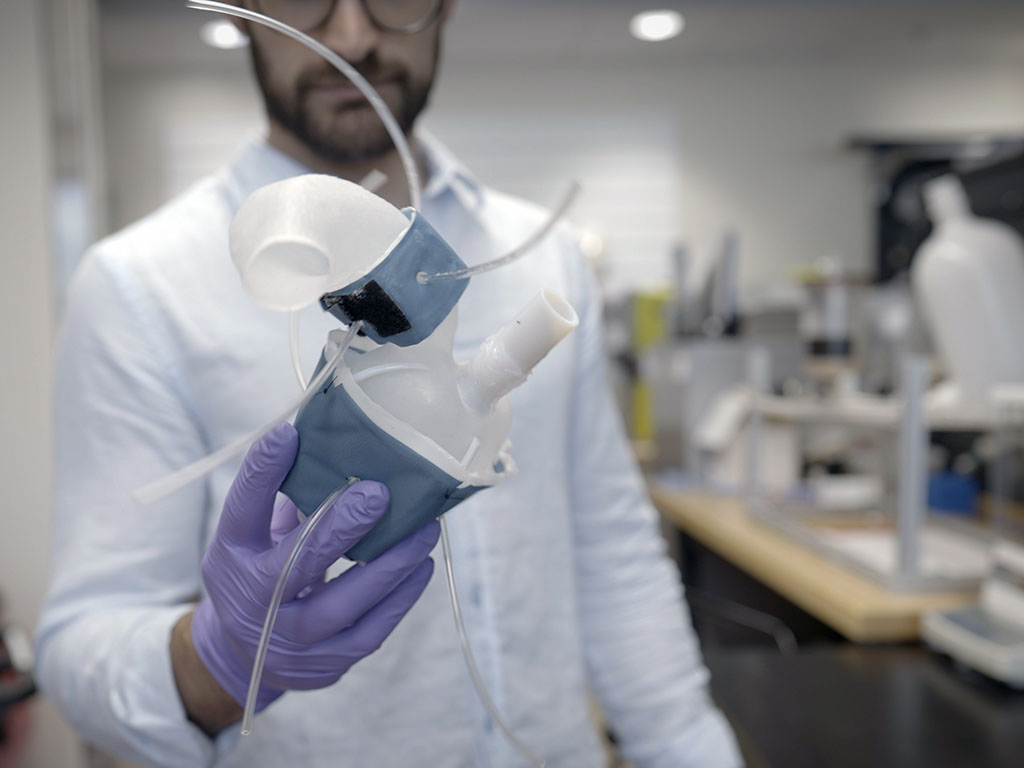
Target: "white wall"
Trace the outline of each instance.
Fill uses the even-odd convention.
[[[1024,70],[1007,64],[938,67],[932,64],[891,68],[874,62],[798,63],[756,61],[743,64],[692,64],[646,69],[533,69],[529,65],[463,68],[447,66],[433,121],[439,133],[454,135],[454,148],[471,151],[473,163],[486,180],[503,186],[506,133],[525,123],[583,116],[598,136],[607,122],[623,126],[620,136],[606,136],[611,159],[620,145],[642,137],[652,116],[676,132],[675,165],[680,201],[672,227],[706,257],[726,227],[737,227],[742,241],[742,280],[748,293],[767,281],[787,278],[793,266],[834,252],[854,270],[872,268],[873,231],[867,156],[844,148],[851,134],[927,134],[1024,129]],[[668,276],[668,252],[639,254],[612,250],[608,256],[620,264],[615,273],[628,280],[638,262]],[[538,176],[538,188],[558,189],[567,170],[540,161],[528,170]],[[646,193],[632,177],[627,201],[639,195],[656,207],[664,184],[654,175]],[[460,127],[463,123],[483,128],[491,150],[483,152],[479,141],[462,141]],[[629,127],[630,115],[640,118]]]
[[[569,215],[576,227],[600,239],[606,259],[602,277],[606,285],[615,287],[660,288],[673,244],[679,239],[679,214],[682,208],[678,118],[670,112],[642,103],[636,110],[592,115],[558,107],[541,120],[533,110],[478,114],[467,110],[464,103],[449,107],[441,102],[426,123],[483,180],[504,191],[552,208],[562,200],[572,180],[582,185]]]
[[[245,140],[260,133],[264,123],[259,103],[244,65],[221,73],[208,74],[200,71],[125,73],[110,74],[104,81],[108,166],[111,186],[108,207],[113,228],[121,227],[148,213],[192,182],[222,165]]]
[[[0,163],[6,178],[0,189],[0,357],[5,367],[0,383],[0,511],[3,533],[0,537],[0,589],[5,595],[7,618],[34,628],[47,577],[51,469],[50,391],[53,307],[48,236],[50,138],[45,99],[44,58],[40,43],[39,4],[33,0],[6,0],[0,7],[0,90],[5,102],[0,114]],[[80,764],[77,745],[68,728],[47,704],[37,699],[34,736],[24,765],[69,768]]]

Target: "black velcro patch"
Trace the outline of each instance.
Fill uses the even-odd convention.
[[[361,320],[373,326],[381,337],[389,337],[407,331],[412,327],[408,319],[399,307],[379,285],[376,281],[371,281],[356,291],[344,295],[330,294],[321,297],[321,304],[324,309],[336,315],[335,308],[340,309],[348,318],[350,322]]]

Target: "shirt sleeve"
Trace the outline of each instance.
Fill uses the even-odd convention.
[[[127,270],[113,268],[100,253],[88,256],[73,283],[59,341],[54,392],[55,484],[51,584],[41,617],[37,641],[39,685],[72,723],[83,738],[116,755],[155,766],[207,766],[215,760],[218,746],[187,720],[173,677],[169,649],[171,628],[198,597],[205,487],[199,482],[146,507],[131,498],[133,488],[159,478],[205,453],[202,437],[179,380],[180,370]]]
[[[580,262],[575,283],[587,286],[578,302],[581,320],[578,333],[572,437],[572,497],[577,579],[585,655],[595,691],[627,758],[639,768],[711,768],[743,764],[728,722],[710,699],[707,686],[709,679],[690,620],[677,569],[668,557],[653,508],[629,446],[607,380],[601,329],[601,305],[589,270]]]

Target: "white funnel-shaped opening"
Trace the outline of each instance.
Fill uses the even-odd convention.
[[[403,213],[386,201],[351,182],[327,175],[304,175],[265,186],[252,194],[237,213],[230,227],[230,251],[246,292],[260,305],[274,310],[296,310],[311,304],[323,294],[344,286],[362,277],[379,263],[410,223]]]
[[[580,321],[572,306],[556,292],[545,289],[538,294],[512,321],[484,342],[470,364],[461,382],[461,393],[467,405],[479,411],[489,410],[497,400],[524,382],[531,371]]]

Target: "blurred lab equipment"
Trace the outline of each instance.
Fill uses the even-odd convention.
[[[626,301],[626,311],[612,306],[606,316],[611,338],[621,340],[610,352],[621,363],[630,386],[627,410],[637,451],[656,468],[680,467],[697,477],[710,470],[705,458],[719,451],[713,446],[706,450],[698,447],[700,428],[718,399],[745,380],[748,355],[753,346],[770,349],[772,372],[780,376],[796,375],[802,356],[797,335],[797,310],[786,300],[747,310],[741,322],[739,300],[740,240],[737,231],[725,229],[708,259],[697,259],[686,245],[678,243],[672,253],[672,289],[631,295]],[[733,433],[713,427],[710,431],[725,438]],[[713,443],[724,451],[728,447],[712,438]]]
[[[662,464],[670,457],[678,458],[680,433],[677,428],[676,405],[671,393],[664,392],[666,384],[675,391],[682,378],[687,378],[697,369],[713,374],[731,365],[716,350],[737,347],[734,341],[739,328],[738,284],[740,252],[738,235],[730,230],[724,232],[711,257],[703,260],[694,259],[691,250],[683,243],[677,243],[670,254],[672,281],[670,288],[628,294],[618,307],[611,305],[606,312],[607,337],[612,341],[609,355],[619,363],[619,376],[624,392],[620,394],[634,447],[640,460]],[[680,345],[702,345],[715,360],[691,360],[685,352],[676,352]],[[698,398],[701,412],[706,405],[705,398]]]
[[[876,397],[857,392],[794,398],[767,395],[756,397],[753,409],[765,418],[787,421],[798,426],[805,435],[824,428],[840,439],[829,462],[837,467],[785,495],[763,493],[749,502],[749,513],[815,549],[859,571],[894,591],[956,591],[977,585],[988,569],[990,532],[976,521],[937,514],[928,506],[930,432],[935,429],[962,430],[961,421],[945,421],[927,413],[925,395],[931,367],[924,357],[912,356],[905,360],[898,397]],[[806,452],[809,442],[805,439],[801,443]]]
[[[672,255],[673,290],[672,335],[676,337],[701,336],[711,338],[737,335],[739,331],[739,278],[741,258],[741,246],[738,232],[728,228],[721,235],[710,257],[698,260],[685,244],[677,244]]]
[[[650,370],[651,362],[650,351],[661,349],[670,333],[673,311],[672,295],[668,290],[631,294],[627,300],[628,310],[628,346],[620,358],[626,366],[629,405],[627,422],[628,430],[638,456],[642,459],[653,455],[655,437],[657,433],[657,419],[654,408],[653,382],[655,378],[655,371]]]
[[[752,415],[763,420],[780,420],[800,425],[803,460],[822,453],[827,471],[785,494],[764,485],[749,502],[752,513],[805,543],[860,570],[895,591],[952,590],[976,586],[989,570],[991,532],[973,516],[970,478],[963,473],[939,471],[929,476],[928,452],[934,432],[968,435],[992,429],[998,422],[990,396],[995,387],[1024,382],[1024,352],[1013,341],[1015,330],[1024,326],[1024,246],[1019,235],[1004,224],[972,216],[962,186],[955,177],[942,177],[925,185],[928,209],[937,224],[914,262],[911,283],[946,368],[947,380],[928,392],[932,370],[926,361],[910,354],[908,313],[895,304],[885,319],[886,328],[876,323],[878,337],[891,340],[891,353],[903,356],[897,398],[869,394],[860,387],[854,357],[846,358],[849,310],[838,279],[823,280],[812,292],[803,329],[812,342],[810,352],[839,351],[846,370],[826,386],[820,367],[808,366],[806,371],[820,382],[810,396],[786,397],[765,393],[753,395]],[[948,508],[952,495],[958,495],[959,520],[936,512],[928,497]],[[778,457],[779,444],[754,447],[755,455]]]
[[[922,636],[931,647],[1015,688],[1024,689],[1024,492],[1024,386],[998,386],[992,397],[1000,422],[995,431],[993,470],[994,477],[989,497],[994,519],[990,523],[996,537],[991,548],[991,567],[983,583],[979,600],[963,608],[928,613],[922,620]]]
[[[695,435],[696,455],[695,476],[712,487],[730,491],[742,491],[752,498],[763,492],[782,494],[787,492],[799,478],[797,432],[785,424],[766,421],[755,407],[758,396],[770,391],[772,375],[768,350],[758,346],[748,346],[743,357],[743,379],[747,384],[735,385],[716,396],[697,423]]]
[[[711,273],[709,288],[709,312],[701,324],[702,329],[707,337],[732,336],[739,332],[739,293],[740,243],[739,234],[734,230],[727,230],[722,237],[720,248]]]
[[[992,435],[1000,422],[990,396],[1001,385],[1023,383],[1024,352],[1002,342],[1024,325],[1024,250],[1016,231],[972,214],[958,178],[935,178],[964,166],[947,160],[922,162],[890,201],[915,226],[890,239],[880,230],[880,248],[889,245],[889,271],[869,276],[850,275],[839,257],[821,258],[795,274],[797,325],[776,324],[798,346],[795,361],[760,334],[756,289],[748,286],[735,338],[709,338],[698,316],[711,314],[690,281],[677,294],[691,301],[670,339],[649,353],[661,472],[652,477],[652,491],[666,522],[678,529],[685,572],[698,584],[728,598],[771,611],[799,629],[803,610],[845,637],[858,642],[917,639],[923,615],[964,606],[999,573],[1020,588],[1024,583],[1024,550],[1014,559],[999,528],[992,525],[991,487],[999,462]],[[989,211],[997,201],[1009,216],[1017,198],[1013,184],[987,190],[990,205],[979,207],[973,194],[984,169],[962,174],[976,212]],[[769,349],[769,373],[748,364],[761,346]],[[942,400],[941,393],[958,390],[961,377],[977,395]],[[699,408],[689,409],[695,383],[707,382]],[[700,346],[713,348],[717,355],[694,365]],[[795,631],[801,642],[814,634],[806,627]],[[1019,590],[1019,611],[1024,617],[1024,588]],[[677,260],[691,270],[688,253]],[[780,595],[792,605],[772,603]]]
[[[858,356],[858,367],[862,391],[883,395],[899,391],[902,361],[914,351],[922,351],[928,347],[925,329],[914,302],[908,278],[904,275],[884,284],[864,290],[861,316],[864,322],[863,335]]]
[[[936,227],[916,256],[912,270],[913,287],[946,370],[947,378],[929,394],[929,409],[984,420],[992,416],[991,391],[996,384],[1024,383],[1024,350],[1019,341],[1020,328],[1024,328],[1024,239],[1006,224],[973,216],[961,182],[953,175],[937,178],[924,186],[927,209]]]
[[[848,365],[852,364],[853,350],[850,289],[849,281],[844,277],[840,260],[833,255],[820,260],[801,276],[807,299],[801,319],[801,333],[807,343],[808,364],[836,362]]]
[[[868,158],[872,182],[870,186],[875,203],[875,278],[882,285],[906,273],[921,245],[934,228],[923,202],[923,187],[932,179],[954,172],[963,178],[976,215],[1003,220],[1024,234],[1024,198],[1019,191],[1024,170],[1024,139],[1019,133],[965,133],[948,135],[864,135],[852,137],[850,147],[865,152]]]

